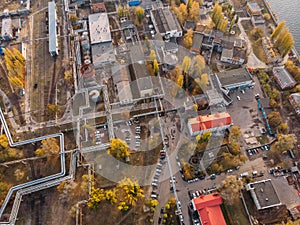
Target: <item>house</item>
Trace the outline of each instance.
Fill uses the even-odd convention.
[[[196,54],[200,54],[201,49],[204,36],[203,34],[196,32],[194,32],[192,44],[192,46],[190,50],[192,53]]]
[[[191,135],[191,136],[195,136],[199,134],[201,134],[207,131],[215,132],[224,130],[228,128],[232,125],[232,121],[230,115],[226,112],[220,112],[222,113],[217,113],[209,115],[203,116],[199,116],[195,118],[192,118],[188,120],[188,128]]]
[[[289,101],[293,107],[297,115],[300,115],[300,92],[296,93],[294,93],[289,96]]]
[[[275,77],[277,82],[282,90],[290,88],[293,88],[296,84],[296,82],[290,73],[286,70],[284,66],[280,67],[273,67],[273,74]]]
[[[262,46],[267,57],[268,61],[268,63],[279,63],[283,60],[277,49],[278,48],[274,48],[273,44],[269,37],[263,37],[262,40]]]
[[[2,21],[1,35],[3,39],[8,41],[12,39],[13,38],[12,27],[12,22],[11,18],[3,18]]]
[[[267,179],[269,180],[265,180],[249,183],[246,186],[246,190],[251,192],[250,193],[252,198],[255,204],[257,209],[260,210],[266,209],[274,207],[281,205],[281,203],[275,190],[272,184],[271,179]]]
[[[240,68],[238,69],[230,70],[217,73],[216,76],[216,77],[222,88],[223,88],[230,91],[238,89],[240,89],[252,86],[254,85],[254,81],[251,75],[247,69],[245,68]]]
[[[249,16],[257,15],[261,15],[261,9],[259,5],[258,6],[257,2],[253,1],[249,1],[248,3],[247,1],[246,9]]]
[[[191,201],[194,211],[197,211],[198,214],[202,225],[226,225],[226,223],[220,206],[223,202],[222,197],[220,194],[216,193],[212,194],[206,195],[200,195],[202,196],[192,199]]]
[[[58,54],[58,49],[57,30],[57,20],[56,5],[54,1],[50,2],[48,2],[48,13],[49,33],[48,37],[49,35],[48,41],[49,39],[49,52],[51,55],[52,56],[57,56]]]
[[[151,10],[150,15],[151,13],[151,18],[153,22],[155,28],[158,33],[159,33],[166,39],[173,37],[181,37],[183,32],[181,27],[176,17],[170,8],[164,7],[166,8],[160,8]]]

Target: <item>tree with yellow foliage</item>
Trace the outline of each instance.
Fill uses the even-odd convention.
[[[53,138],[49,138],[42,140],[42,143],[41,148],[37,149],[35,152],[36,155],[41,156],[48,154],[55,154],[59,153],[60,149],[60,146],[58,144],[57,139]]]
[[[105,193],[104,189],[96,188],[93,187],[91,193],[89,200],[88,204],[87,202],[88,207],[95,209],[98,209],[100,207],[100,203],[105,200]]]
[[[109,189],[111,190],[107,190],[105,193],[105,196],[106,200],[113,204],[114,203],[118,202],[117,201],[117,199],[116,190],[114,189]]]
[[[129,148],[127,144],[127,143],[120,139],[111,139],[110,147],[108,149],[108,154],[112,155],[118,159],[124,159],[128,156],[130,155]]]
[[[119,182],[118,187],[119,188],[123,191],[125,192],[125,199],[123,199],[126,203],[128,205],[134,206],[137,201],[142,198],[144,198],[144,196],[143,191],[138,183],[138,181],[133,181],[129,178],[126,178],[126,177],[121,181]]]
[[[199,2],[195,1],[194,0],[191,4],[191,6],[189,10],[189,19],[195,21],[197,21],[199,18],[200,13]]]
[[[190,28],[184,36],[183,43],[184,41],[184,46],[189,49],[190,48],[191,48],[193,40],[193,30],[191,29]]]
[[[4,54],[4,59],[7,70],[8,78],[14,88],[24,88],[25,84],[25,60],[21,53],[16,49],[11,50],[7,48],[3,50]]]

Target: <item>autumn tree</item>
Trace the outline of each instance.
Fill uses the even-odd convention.
[[[181,25],[183,25],[185,22],[188,16],[188,14],[187,5],[182,3],[181,3],[179,7],[175,7],[174,10],[174,12],[177,18]]]
[[[151,44],[149,40],[148,36],[145,37],[145,42],[147,50],[147,55],[149,53],[151,48]]]
[[[123,140],[119,139],[111,139],[111,142],[109,147],[107,151],[108,151],[108,154],[112,155],[118,159],[124,159],[128,156],[130,155],[128,148],[129,150],[129,148],[127,144]]]
[[[271,17],[269,13],[264,13],[263,16],[264,19],[268,21],[272,18]]]
[[[6,182],[0,181],[0,204],[2,205],[3,202],[11,186],[12,185],[7,184]]]
[[[299,219],[295,221],[290,220],[289,219],[285,225],[300,225],[300,219]]]
[[[153,212],[155,211],[157,206],[159,205],[159,201],[155,199],[149,199],[145,201],[145,205],[149,207],[152,213]]]
[[[51,118],[55,117],[56,115],[60,115],[62,111],[61,105],[60,107],[58,104],[48,104],[46,110],[46,111]]]
[[[279,112],[275,111],[271,112],[268,116],[267,115],[269,123],[271,127],[271,128],[275,129],[276,128],[282,123],[282,119]]]
[[[214,22],[216,29],[221,30],[223,30],[225,25],[224,20],[224,16],[222,12],[222,7],[217,3],[216,3],[213,9],[212,14],[212,21]],[[227,24],[226,25],[227,27]]]
[[[191,6],[189,9],[189,19],[195,21],[197,21],[199,18],[200,10],[199,6],[199,2],[195,1],[192,1]]]
[[[280,22],[276,27],[271,35],[272,40],[276,40],[278,37],[282,32],[283,31],[286,24],[286,20],[285,22],[284,20]]]
[[[275,142],[273,150],[281,153],[290,149],[293,149],[296,143],[296,139],[294,135],[292,134],[285,135],[283,134],[279,134],[278,137],[277,141]]]
[[[69,14],[69,18],[70,22],[77,22],[78,20],[78,18],[76,14]]]
[[[106,191],[105,192],[105,196],[106,200],[110,202],[111,203],[115,203],[117,202],[117,198],[116,191],[115,189],[111,189]]]
[[[257,40],[263,37],[264,35],[264,30],[260,27],[256,27],[252,29],[250,33],[254,38],[256,40]]]
[[[193,40],[193,30],[191,29],[190,28],[184,36],[183,43],[184,41],[184,46],[189,49],[190,48],[191,48]]]
[[[194,178],[195,178],[195,168],[189,163],[184,163],[182,168],[183,172],[183,173],[185,180],[190,180]]]
[[[121,7],[123,6],[119,6],[117,12],[118,17],[119,19],[123,17],[129,17],[129,8],[127,6]]]
[[[156,77],[159,71],[159,66],[157,61],[156,58],[153,62],[153,68],[154,74]]]
[[[188,77],[189,75],[189,71],[191,67],[191,58],[187,56],[185,56],[182,63],[182,69],[183,75],[185,76],[185,80],[186,84],[185,82],[186,89],[188,87],[188,83],[189,81]]]
[[[195,59],[194,57],[194,62],[193,66],[192,71],[193,78],[195,78],[199,77],[202,73],[203,69],[204,70],[206,63],[205,65],[205,60],[203,56],[199,55],[196,55]]]
[[[135,8],[134,13],[136,17],[136,23],[138,26],[142,25],[143,20],[145,16],[145,12],[143,8],[139,6]]]
[[[98,209],[100,207],[100,203],[105,200],[105,193],[104,189],[96,188],[93,187],[91,192],[89,200],[87,204],[88,206],[89,207],[93,209]]]
[[[6,48],[3,50],[4,54],[4,59],[7,70],[8,79],[14,88],[24,88],[25,86],[25,72],[26,74],[25,67],[25,60],[23,56],[17,49],[13,48],[13,50],[8,49],[10,48]]]
[[[67,83],[72,83],[73,76],[72,71],[72,70],[68,70],[64,72],[64,77],[65,81],[69,82]]]
[[[132,181],[132,180],[128,178],[124,178],[123,180],[119,182],[118,186],[120,193],[123,191],[126,194],[120,198],[128,205],[134,206],[139,199],[144,198],[143,190],[142,189],[138,183],[138,181]],[[123,197],[123,199],[121,198]]]
[[[117,208],[121,211],[124,212],[128,211],[129,207],[129,206],[126,202],[122,201],[120,202],[119,203],[119,204]]]
[[[223,198],[231,205],[233,204],[235,200],[239,198],[240,192],[243,187],[243,182],[236,177],[238,176],[232,175],[228,176],[227,176],[225,180],[222,181],[221,193]]]
[[[58,144],[57,139],[53,138],[47,138],[41,141],[42,144],[41,147],[36,150],[35,153],[38,156],[43,156],[49,154],[55,154],[59,153],[60,149],[60,146]]]
[[[156,54],[154,50],[151,50],[150,53],[150,61],[152,62],[157,59],[157,58]]]

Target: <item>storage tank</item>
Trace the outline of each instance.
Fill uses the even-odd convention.
[[[100,100],[100,92],[97,90],[93,90],[89,92],[89,96],[91,100],[95,103],[98,103]]]

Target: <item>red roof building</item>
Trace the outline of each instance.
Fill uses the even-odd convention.
[[[226,225],[226,223],[221,209],[220,206],[223,202],[222,197],[220,194],[216,193],[215,194],[203,195],[199,196],[201,197],[195,198],[192,201],[192,202],[194,209],[198,212],[201,222],[202,225]]]
[[[221,113],[217,113],[210,115],[203,116],[199,116],[195,118],[189,119],[188,124],[188,128],[191,135],[194,136],[202,133],[206,131],[213,131],[222,130],[226,129],[232,125],[232,121],[230,116],[227,112],[223,112]]]

